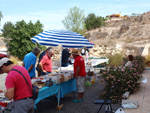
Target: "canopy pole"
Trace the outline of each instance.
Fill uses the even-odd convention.
[[[63,47],[61,45],[61,52],[60,63],[60,67],[59,74],[61,74],[61,69],[62,57],[62,53]]]

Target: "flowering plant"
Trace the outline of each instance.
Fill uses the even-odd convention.
[[[135,92],[140,86],[140,82],[139,82],[141,78],[141,73],[143,72],[144,68],[144,57],[138,56],[137,55],[134,59],[132,67],[125,67],[124,69],[122,68],[111,65],[112,66],[108,67],[107,68],[104,72],[103,70],[102,76],[104,79],[106,83],[105,88],[104,86],[104,91],[102,95],[104,98],[107,97],[108,94],[112,86],[114,86],[110,95],[110,100],[111,98],[112,102],[119,102],[119,104],[122,100],[122,95],[127,91],[129,91],[131,94]],[[128,61],[126,57],[123,60],[123,66],[126,64],[124,63]]]

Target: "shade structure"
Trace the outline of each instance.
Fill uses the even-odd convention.
[[[39,45],[52,46],[56,46],[61,45],[62,47],[73,48],[81,48],[85,46],[88,48],[92,48],[94,44],[90,43],[89,40],[88,40],[83,36],[82,35],[75,32],[70,31],[58,30],[48,30],[50,31],[45,31],[41,33],[40,33],[32,38],[31,37],[32,42],[37,43],[41,44]]]

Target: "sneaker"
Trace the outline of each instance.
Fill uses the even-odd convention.
[[[80,103],[82,101],[77,99],[72,101],[75,103]]]

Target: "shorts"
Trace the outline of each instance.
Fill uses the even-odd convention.
[[[78,76],[78,79],[76,79],[76,84],[78,94],[79,93],[83,93],[85,90],[85,77]]]

